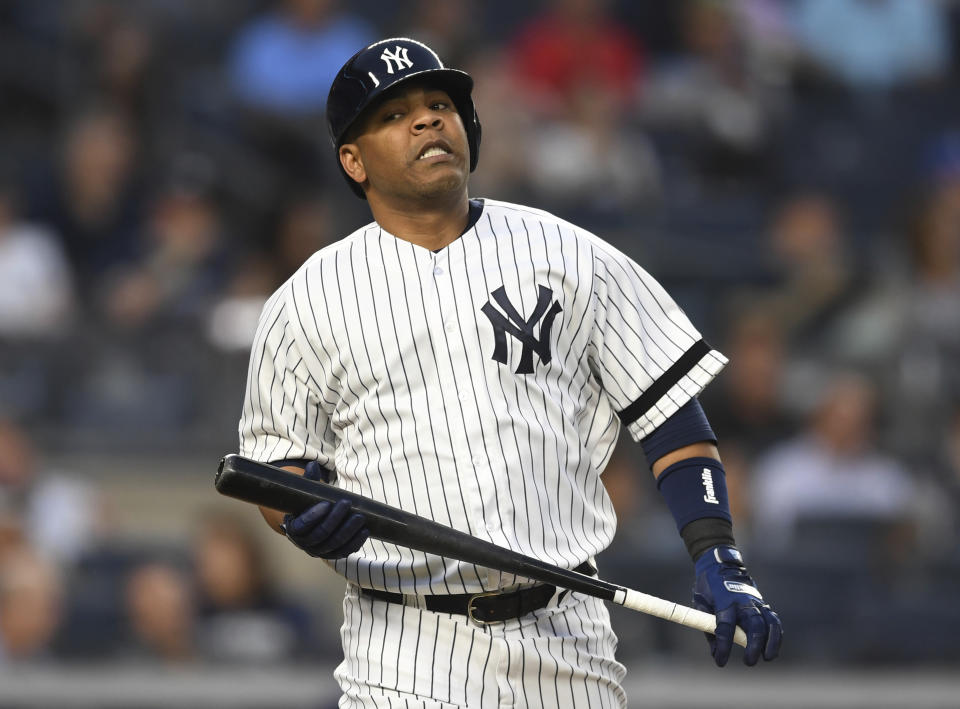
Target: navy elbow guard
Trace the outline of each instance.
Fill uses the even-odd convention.
[[[702,518],[720,518],[732,524],[723,464],[713,458],[701,457],[693,457],[674,463],[664,470],[657,480],[658,489],[665,499],[680,532],[689,523]]]

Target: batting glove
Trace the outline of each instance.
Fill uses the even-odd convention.
[[[362,546],[369,536],[366,517],[362,513],[352,512],[349,500],[340,500],[335,504],[325,501],[319,502],[298,515],[287,514],[281,526],[286,536],[296,546],[311,556],[329,559],[343,558],[355,552]],[[325,480],[324,469],[315,462],[311,462],[306,466],[304,477],[313,480]]]
[[[695,563],[696,578],[693,590],[693,604],[699,610],[716,615],[717,623],[716,633],[707,636],[713,658],[720,668],[729,660],[736,626],[742,627],[747,637],[747,644],[744,655],[744,664],[754,666],[761,655],[768,661],[777,658],[782,640],[782,625],[778,616],[763,599],[744,565],[739,550],[730,546],[715,546],[705,552]]]

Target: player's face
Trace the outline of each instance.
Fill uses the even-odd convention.
[[[340,149],[341,160],[348,174],[366,187],[368,199],[384,196],[427,198],[451,194],[465,189],[469,171],[469,148],[465,128],[451,98],[445,91],[427,86],[415,85],[402,87],[368,112],[357,138]]]

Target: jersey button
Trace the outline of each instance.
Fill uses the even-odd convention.
[[[434,268],[434,274],[438,276],[443,275],[444,271],[441,267],[438,266]]]
[[[484,460],[482,456],[480,455],[475,455],[472,459],[473,464],[478,466],[483,464]]]
[[[468,397],[468,394],[465,392],[460,392],[458,395],[458,399],[461,401],[465,401]]]
[[[453,332],[456,326],[453,322],[448,322],[445,327],[445,329],[449,332]]]

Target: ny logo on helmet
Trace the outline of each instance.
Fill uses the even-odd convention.
[[[413,63],[408,57],[408,47],[395,46],[393,52],[385,48],[380,57],[387,65],[387,72],[391,75],[395,73],[394,64],[395,62],[396,71],[400,71],[403,69],[412,67]]]

